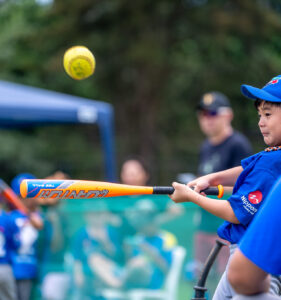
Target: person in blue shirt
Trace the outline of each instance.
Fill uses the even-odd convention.
[[[103,294],[104,289],[109,288],[124,290],[130,290],[136,288],[142,288],[157,289],[161,288],[172,263],[174,247],[177,243],[175,236],[171,233],[159,229],[159,224],[157,219],[158,211],[156,205],[149,199],[143,199],[136,202],[134,206],[134,219],[133,226],[135,226],[137,233],[133,236],[127,237],[124,242],[124,250],[126,258],[125,264],[118,264],[115,258],[118,241],[114,235],[114,231],[110,231],[108,227],[104,227],[102,231],[98,227],[97,222],[101,222],[107,216],[100,212],[99,214],[91,217],[86,228],[84,228],[78,232],[74,240],[74,249],[73,253],[75,262],[74,269],[74,281],[80,292],[76,294],[77,299],[84,299],[88,296],[92,299],[100,299]],[[94,227],[90,228],[89,223],[93,223]]]
[[[41,230],[43,226],[43,222],[38,211],[38,205],[35,199],[21,199],[29,211],[29,215],[27,215],[18,210],[14,210],[9,214],[13,222],[17,227],[19,234],[20,247],[11,252],[11,262],[14,276],[16,280],[17,296],[17,300],[30,300],[33,283],[37,276],[38,263],[37,252],[37,242],[39,235],[39,230]],[[35,179],[34,175],[27,173],[16,175],[16,177],[11,181],[11,187],[16,195],[20,196],[20,184],[23,179]]]
[[[74,292],[77,299],[84,299],[88,297],[92,299],[100,299],[101,290],[106,286],[110,284],[114,286],[116,280],[112,274],[115,265],[114,261],[117,261],[121,250],[120,238],[118,232],[115,227],[111,225],[111,215],[105,203],[101,202],[94,204],[93,208],[87,206],[87,211],[84,216],[86,224],[78,230],[74,236],[72,243],[72,250],[74,261],[73,270]]]
[[[240,295],[234,298],[238,300],[251,299],[255,300],[262,299],[266,300],[273,299],[280,299],[280,297],[269,294],[269,286],[270,274],[281,275],[281,244],[280,235],[281,225],[280,220],[281,208],[280,204],[281,184],[281,177],[268,196],[266,202],[245,233],[239,244],[239,248],[235,250],[229,265],[228,278],[232,286]]]
[[[193,202],[209,212],[225,220],[218,230],[218,235],[231,243],[230,248],[231,255],[234,249],[244,234],[248,226],[264,202],[271,189],[281,174],[281,110],[281,74],[271,80],[261,89],[246,85],[242,85],[241,90],[246,97],[253,99],[259,116],[259,120],[258,124],[265,143],[270,147],[241,161],[241,166],[203,176],[192,181],[185,185],[174,183],[175,192],[171,195],[171,199],[175,202]],[[222,184],[226,186],[234,186],[232,196],[227,200],[221,200],[211,199],[199,193],[203,189],[218,184]],[[227,299],[232,298],[235,294],[227,279],[227,268],[221,279],[214,295],[213,299]]]
[[[163,286],[164,281],[172,263],[172,256],[174,248],[177,244],[177,239],[172,233],[160,229],[158,219],[157,217],[159,213],[155,204],[148,198],[144,198],[135,203],[135,212],[134,225],[136,227],[137,233],[125,241],[126,246],[127,260],[123,274],[122,283],[122,287],[126,289],[140,288],[159,289]]]
[[[20,245],[18,237],[18,228],[16,227],[9,214],[5,212],[2,208],[2,202],[0,205],[0,299],[7,300],[16,300],[17,298],[15,281],[11,265],[11,252],[17,249]]]

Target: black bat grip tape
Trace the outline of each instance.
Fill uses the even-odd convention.
[[[174,188],[172,187],[159,186],[155,186],[154,188],[153,186],[153,194],[169,194],[169,195],[173,194],[174,190]],[[208,195],[213,195],[217,196],[219,193],[219,189],[216,187],[210,187],[201,191]]]
[[[202,192],[203,192],[207,195],[215,195],[215,196],[219,195],[219,189],[216,187],[210,187],[208,188],[207,188],[201,191]]]
[[[174,190],[174,188],[172,187],[159,186],[155,186],[154,188],[153,186],[153,194],[169,194],[169,195],[173,194]]]

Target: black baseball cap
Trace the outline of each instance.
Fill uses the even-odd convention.
[[[203,94],[197,107],[197,110],[204,110],[217,112],[220,108],[231,108],[230,102],[228,98],[223,93],[215,91],[214,91]]]

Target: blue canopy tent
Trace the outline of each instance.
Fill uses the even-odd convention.
[[[114,152],[114,127],[113,123],[114,113],[111,105],[104,102],[92,100],[56,92],[27,86],[8,82],[0,80],[0,127],[5,128],[18,128],[51,124],[73,124],[77,123],[92,124],[97,124],[99,128],[100,132],[105,161],[105,174],[108,181],[116,181],[116,170]]]

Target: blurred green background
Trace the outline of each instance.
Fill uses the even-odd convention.
[[[230,97],[235,113],[234,126],[250,138],[257,152],[265,146],[258,136],[256,113],[252,103],[241,96],[240,85],[244,83],[262,86],[275,75],[281,73],[281,4],[279,0],[160,0],[156,1],[142,0],[44,0],[1,0],[0,5],[1,30],[0,35],[0,79],[16,82],[109,102],[115,107],[116,151],[118,166],[128,154],[139,154],[147,159],[152,169],[152,181],[158,184],[169,184],[179,172],[196,172],[198,148],[203,136],[199,130],[194,109],[202,93],[217,89]],[[72,177],[104,179],[98,132],[86,126],[56,126],[17,132],[0,132],[0,176],[9,181],[17,172],[29,170],[39,177],[47,175],[59,167],[66,169]],[[95,75],[83,81],[74,81],[63,71],[62,60],[65,50],[72,45],[85,45],[94,53],[97,63]]]
[[[118,171],[125,157],[131,154],[143,156],[150,167],[152,175],[150,182],[154,185],[169,185],[180,172],[196,173],[199,146],[204,137],[198,126],[195,107],[203,93],[215,90],[223,92],[230,98],[235,114],[233,125],[250,139],[256,152],[265,148],[257,126],[257,115],[252,101],[245,99],[240,92],[240,85],[244,83],[261,87],[275,75],[281,74],[281,4],[280,0],[71,0],[0,0],[0,79],[107,102],[113,105],[115,112],[116,154]],[[0,130],[0,176],[8,183],[17,173],[30,172],[39,177],[45,177],[59,169],[67,173],[73,178],[96,180],[104,180],[103,158],[98,129],[89,125],[61,125],[19,130]],[[47,216],[57,215],[63,224],[64,236],[58,256],[45,260],[50,268],[56,268],[56,258],[63,269],[63,256],[68,251],[69,241],[83,223],[84,206],[72,203],[47,210]],[[75,45],[84,45],[94,53],[97,62],[95,74],[84,81],[74,81],[63,70],[63,55],[68,48]],[[194,217],[197,207],[187,204],[185,213],[162,226],[176,235],[179,243],[187,249],[186,263],[193,258],[193,235],[195,230]],[[191,298],[194,279],[189,282],[181,279],[179,300]],[[111,212],[122,215],[126,207],[119,204]],[[42,273],[47,272],[42,264]],[[164,203],[170,201],[166,196]]]

